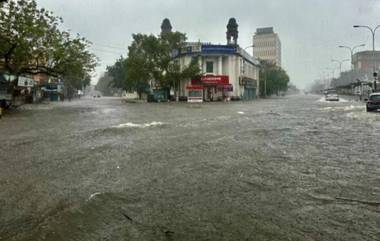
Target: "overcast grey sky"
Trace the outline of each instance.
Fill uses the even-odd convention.
[[[121,55],[126,55],[126,49],[130,42],[132,33],[148,33],[159,34],[162,20],[166,17],[170,19],[174,29],[186,33],[190,41],[199,41],[218,43],[226,43],[225,36],[227,22],[230,17],[235,17],[239,25],[239,45],[245,47],[252,44],[252,37],[257,27],[273,26],[275,30],[279,35],[282,42],[283,67],[288,73],[293,83],[302,89],[314,80],[322,76],[322,72],[328,69],[335,69],[335,76],[338,75],[338,64],[330,62],[332,58],[339,59],[349,58],[348,50],[339,49],[337,45],[354,45],[363,43],[367,44],[364,49],[372,48],[371,35],[368,29],[353,29],[353,24],[360,24],[374,26],[380,23],[380,0],[232,0],[145,0],[37,0],[39,6],[49,9],[59,16],[64,17],[64,27],[87,38],[94,43],[93,51],[100,59],[100,65],[97,69],[94,78],[94,84],[107,65],[111,65]],[[380,49],[380,31],[376,43]],[[350,64],[345,62],[344,69],[350,68]]]

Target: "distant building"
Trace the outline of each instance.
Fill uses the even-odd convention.
[[[264,60],[269,61],[276,64],[277,66],[281,66],[282,57],[281,50],[281,42],[277,33],[274,32],[273,27],[270,27],[266,28],[258,28],[256,31],[255,35],[253,37],[253,55],[261,60]]]
[[[354,70],[363,72],[368,73],[372,73],[374,69],[378,71],[380,68],[380,51],[375,51],[375,53],[372,52],[374,51],[360,51],[362,52],[358,52],[353,55],[353,62]]]
[[[342,72],[339,78],[333,80],[332,85],[333,86],[341,89],[346,88],[347,92],[345,94],[350,93],[348,94],[357,93],[357,88],[358,83],[362,83],[360,88],[361,88],[360,93],[367,93],[364,90],[377,87],[378,86],[373,86],[374,78],[373,74],[375,70],[378,74],[380,70],[380,51],[374,51],[364,51],[358,52],[354,54],[352,59],[353,69],[349,71]],[[356,85],[355,89],[352,88]]]

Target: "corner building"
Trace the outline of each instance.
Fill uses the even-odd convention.
[[[259,61],[252,56],[237,44],[238,34],[236,20],[232,18],[227,26],[227,44],[225,45],[197,42],[192,43],[188,42],[185,47],[181,49],[176,53],[176,57],[181,66],[188,66],[194,58],[197,61],[201,70],[202,76],[197,79],[182,81],[178,89],[180,97],[186,98],[190,101],[210,101],[235,100],[251,100],[256,99],[259,95]]]

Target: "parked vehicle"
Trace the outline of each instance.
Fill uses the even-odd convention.
[[[372,93],[367,100],[366,108],[367,112],[378,111],[380,111],[380,92],[375,92],[377,93]]]

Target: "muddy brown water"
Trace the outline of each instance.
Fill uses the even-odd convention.
[[[125,103],[116,98],[85,99],[68,103],[55,103],[25,106],[7,113],[0,122],[0,240],[9,241],[44,240],[60,241],[125,240],[343,240],[380,240],[380,131],[380,113],[366,113],[364,103],[347,101],[336,103],[324,102],[320,96],[292,96],[280,99],[227,103],[185,104],[157,104]]]

